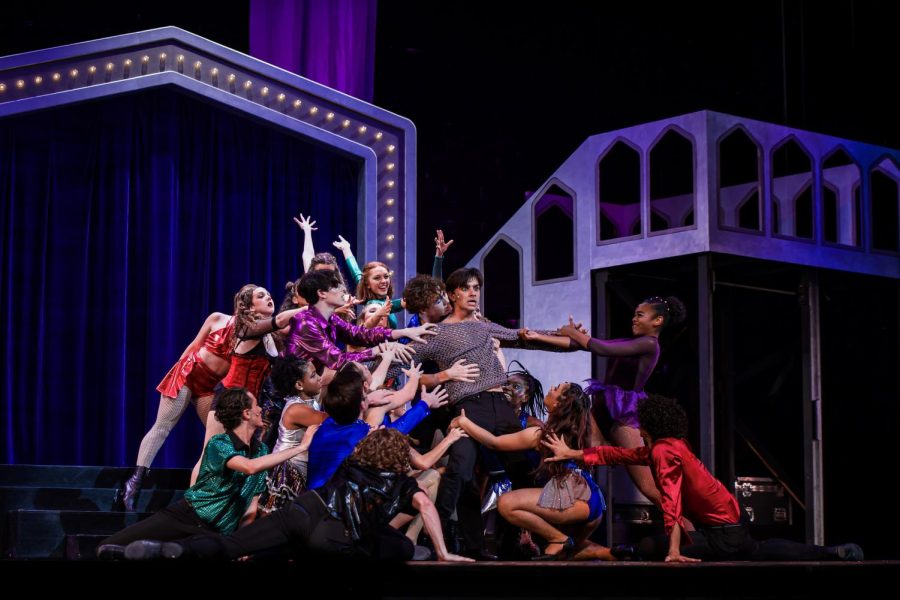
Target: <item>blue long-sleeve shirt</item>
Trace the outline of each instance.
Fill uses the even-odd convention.
[[[321,425],[313,438],[309,451],[309,459],[307,489],[314,489],[326,484],[339,466],[352,452],[355,447],[370,431],[370,426],[362,419],[341,426],[329,416]],[[402,433],[407,434],[429,414],[430,410],[426,402],[418,401],[402,417],[392,422],[386,417],[385,427],[397,429]]]

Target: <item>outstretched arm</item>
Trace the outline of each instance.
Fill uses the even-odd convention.
[[[225,464],[228,469],[246,474],[251,475],[270,469],[298,455],[308,451],[313,436],[318,428],[318,425],[311,425],[305,432],[302,443],[298,446],[278,452],[251,459],[243,456],[237,455],[231,457]]]
[[[571,351],[576,348],[570,344],[569,340],[560,336],[554,331],[531,330],[525,329],[517,330],[504,327],[495,323],[487,323],[491,336],[499,341],[501,347],[511,347],[532,350],[559,351]],[[530,335],[546,336],[547,343],[543,340],[532,340],[525,336]],[[556,337],[560,339],[551,339]]]
[[[520,338],[526,341],[545,344],[567,350],[576,348],[575,343],[569,337],[557,335],[552,335],[531,330],[526,328],[519,331]]]
[[[318,229],[314,227],[317,221],[312,221],[310,217],[306,217],[300,212],[299,219],[294,218],[295,223],[303,230],[304,236],[304,241],[302,255],[302,260],[304,272],[308,272],[313,258],[315,255],[311,232]]]
[[[352,252],[349,242],[339,235],[338,240],[333,243],[334,247],[341,250],[352,279],[354,286],[358,285],[362,277],[362,272]]]
[[[266,334],[283,328],[290,324],[291,319],[300,312],[307,308],[290,309],[283,311],[269,318],[260,319],[242,328],[239,332],[241,339],[262,337]]]
[[[433,448],[428,452],[423,455],[414,449],[410,447],[410,463],[413,468],[421,470],[425,470],[430,468],[444,455],[451,445],[462,437],[468,437],[464,430],[458,426],[450,429],[447,435]]]
[[[460,359],[448,368],[436,374],[423,374],[420,382],[429,389],[449,381],[456,381],[470,383],[474,382],[480,375],[480,366],[476,363],[467,363],[466,359]]]
[[[645,446],[639,448],[627,449],[610,446],[600,446],[583,449],[571,449],[563,439],[555,433],[551,432],[542,444],[550,449],[555,454],[551,457],[544,458],[545,462],[555,462],[569,460],[575,460],[583,462],[587,465],[650,465],[650,455],[649,448]]]
[[[378,345],[377,351],[379,356],[381,356],[381,360],[377,367],[372,373],[372,379],[369,386],[372,391],[378,389],[384,384],[390,368],[393,362],[407,363],[411,361],[411,356],[416,350],[395,342],[384,342]]]
[[[384,403],[378,406],[370,407],[365,416],[365,421],[373,428],[379,427],[383,423],[385,415],[396,408],[400,407],[414,399],[418,384],[421,371],[421,365],[411,362],[410,368],[402,371],[407,375],[408,379],[405,385],[399,390],[393,393],[388,394],[381,398]]]
[[[454,241],[445,242],[443,230],[437,229],[435,239],[436,251],[433,263],[432,272],[432,277],[442,280],[444,254]]]
[[[467,418],[463,409],[458,417],[450,425],[460,427],[473,439],[489,449],[507,452],[533,449],[537,448],[540,438],[540,428],[533,427],[517,432],[500,436],[496,436],[476,424]]]
[[[631,339],[603,340],[591,337],[579,324],[575,324],[570,314],[568,324],[560,328],[559,333],[568,337],[579,347],[598,355],[616,357],[638,356],[655,352],[658,342],[657,338],[650,336],[643,336]]]

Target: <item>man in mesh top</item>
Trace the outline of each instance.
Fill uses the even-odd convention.
[[[469,419],[494,434],[510,433],[522,429],[518,417],[503,393],[502,386],[507,382],[506,371],[494,350],[494,338],[504,347],[561,351],[558,347],[527,341],[521,338],[519,330],[509,329],[482,319],[477,316],[483,282],[483,274],[476,268],[462,268],[451,273],[446,282],[453,312],[437,325],[439,334],[425,343],[412,342],[418,360],[433,360],[442,371],[461,359],[480,366],[480,375],[472,381],[450,381],[445,386],[449,396],[451,417],[456,417],[464,408]],[[479,451],[478,444],[470,438],[462,438],[450,448],[448,466],[441,483],[436,504],[449,544],[455,544],[455,525],[450,519],[464,490],[475,495],[474,502],[460,502],[458,515],[467,548],[462,552],[484,558],[480,502],[471,484]],[[514,486],[529,485],[530,462],[520,453],[510,453],[501,457]],[[552,335],[556,332],[541,332]]]

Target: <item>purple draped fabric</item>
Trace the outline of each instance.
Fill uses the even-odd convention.
[[[372,101],[374,86],[374,65],[377,0],[250,0],[250,52],[253,56],[365,101]]]

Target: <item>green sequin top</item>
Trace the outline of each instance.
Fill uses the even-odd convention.
[[[184,497],[201,519],[224,535],[232,534],[237,528],[252,499],[265,489],[266,471],[251,475],[247,475],[227,468],[226,464],[231,457],[239,455],[252,459],[270,453],[265,443],[254,441],[251,447],[245,444],[232,432],[214,435],[209,441],[203,455],[197,482],[185,492]]]

